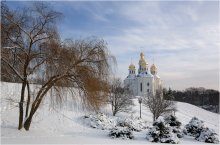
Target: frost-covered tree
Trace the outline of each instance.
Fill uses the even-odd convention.
[[[138,131],[136,132],[142,131],[142,130],[147,128],[147,122],[142,119],[138,117],[131,117],[123,119],[118,119],[117,126],[126,127],[133,131]]]
[[[219,141],[217,133],[214,132],[214,130],[210,129],[206,127],[207,128],[203,128],[200,133],[195,139],[202,142],[211,143],[217,143],[215,144],[219,143]]]
[[[111,130],[109,134],[110,137],[115,138],[130,139],[134,139],[134,136],[132,132],[129,128],[123,127],[116,127],[112,129]]]
[[[113,128],[116,127],[117,123],[117,120],[115,119],[118,119],[111,116],[106,115],[102,113],[97,113],[99,114],[95,114],[93,115],[91,114],[87,116],[84,116],[85,122],[85,123],[89,125],[90,127],[104,130],[108,130]]]
[[[153,115],[153,120],[155,121],[158,117],[164,113],[168,112],[172,112],[173,111],[175,107],[173,106],[175,105],[173,101],[167,100],[166,101],[163,97],[163,94],[161,90],[157,90],[155,95],[154,95],[151,93],[149,93],[147,97],[143,100],[143,104],[147,107],[148,107],[151,112]]]
[[[178,139],[179,138],[182,138],[184,135],[183,130],[181,128],[181,124],[183,124],[179,121],[178,121],[176,116],[170,115],[168,116],[166,116],[165,119],[166,124],[169,124],[173,132],[173,133],[177,134]]]
[[[214,130],[210,129],[207,127],[205,127],[204,122],[195,117],[193,117],[188,124],[185,125],[186,133],[188,135],[195,137],[195,139],[202,142],[211,143],[219,143],[219,139],[217,133],[214,132]]]
[[[198,119],[197,117],[193,117],[188,124],[185,125],[186,133],[191,136],[195,137],[199,135],[202,129],[205,128],[204,123],[203,121]]]
[[[170,143],[174,144],[179,143],[179,140],[176,134],[174,133],[173,133],[172,129],[169,125],[168,123],[167,125],[163,117],[159,117],[155,122],[154,120],[153,127],[148,130],[147,135],[147,139],[152,142]]]
[[[114,117],[118,112],[126,112],[130,110],[131,109],[131,105],[133,105],[132,97],[132,93],[130,92],[128,87],[124,86],[123,88],[122,83],[120,79],[114,79],[112,82],[110,93],[110,100],[112,107],[112,112]]]
[[[177,117],[172,115],[170,115],[166,117],[165,118],[166,124],[167,122],[170,126],[174,126],[179,127],[181,126],[181,123],[178,119],[177,121]]]

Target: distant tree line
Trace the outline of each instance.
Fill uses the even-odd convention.
[[[172,91],[170,87],[168,90],[166,89],[163,90],[164,95],[165,99],[171,100],[169,99],[171,99],[175,101],[184,102],[186,102],[194,105],[199,106],[207,110],[214,112],[219,113],[219,91],[211,89],[206,89],[202,87],[197,87],[199,88],[193,87],[191,87],[186,89],[183,91],[173,90]]]

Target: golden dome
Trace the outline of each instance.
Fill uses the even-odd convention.
[[[143,51],[142,53],[141,51],[140,56],[139,65],[143,67],[141,68],[146,68],[146,65],[148,65],[145,60],[144,57]]]
[[[129,66],[129,70],[135,70],[135,65],[131,64]]]
[[[153,65],[152,63],[151,69],[150,67],[151,74],[155,75],[157,72],[157,68],[154,63]]]
[[[143,52],[140,53],[140,54],[140,55],[143,60],[144,56]]]

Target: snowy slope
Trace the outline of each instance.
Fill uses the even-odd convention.
[[[213,129],[217,132],[219,132],[219,115],[215,113],[205,110],[193,105],[187,103],[177,102],[177,106],[178,110],[176,114],[177,117],[180,118],[181,122],[184,124],[188,123],[191,118],[195,116],[199,118],[199,119],[204,121],[205,125]]]
[[[138,132],[134,133],[136,139],[132,140],[112,139],[107,136],[109,131],[105,130],[94,129],[89,127],[84,123],[83,116],[90,113],[88,111],[86,112],[71,106],[67,106],[61,109],[57,108],[51,108],[49,103],[45,100],[39,110],[36,114],[33,120],[33,124],[28,132],[24,130],[20,131],[17,130],[18,120],[18,110],[17,103],[19,96],[20,88],[20,84],[6,83],[1,83],[1,143],[5,144],[8,143],[32,144],[35,143],[44,143],[48,144],[50,143],[67,144],[65,143],[74,144],[139,144],[148,144],[152,143],[146,140],[146,131]],[[177,110],[176,114],[179,120],[184,124],[188,123],[191,118],[195,116],[204,121],[207,126],[213,129],[217,132],[219,132],[219,115],[205,110],[190,104],[178,102],[177,105],[178,112]],[[123,117],[139,116],[139,108],[137,100],[134,100],[135,105],[129,113],[120,113],[116,116]],[[144,120],[146,120],[150,125],[152,122],[152,115],[147,108],[143,107],[142,115]],[[186,138],[180,139],[180,143],[185,144],[202,144],[202,142],[199,142],[190,137],[184,137]],[[102,109],[101,112],[111,115],[110,106],[106,106],[108,107]],[[11,102],[6,98],[12,98],[16,102]],[[34,88],[38,86],[32,86]]]

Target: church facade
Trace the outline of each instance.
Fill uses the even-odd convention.
[[[129,73],[127,77],[126,77],[124,81],[124,85],[129,87],[129,89],[133,94],[135,96],[145,96],[151,94],[155,94],[157,90],[162,88],[162,83],[160,78],[157,73],[157,67],[153,64],[152,64],[149,69],[148,63],[145,59],[143,53],[140,54],[139,66],[137,74],[136,73],[136,69],[134,64],[133,66],[132,62],[129,66]]]

